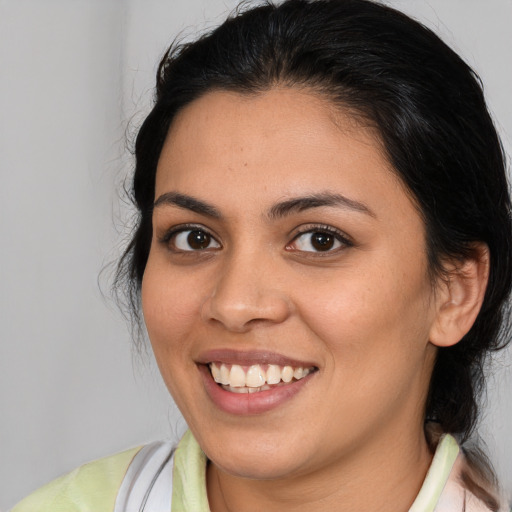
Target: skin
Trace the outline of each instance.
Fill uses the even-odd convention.
[[[154,234],[142,286],[143,313],[158,365],[168,388],[210,462],[206,476],[211,511],[312,510],[408,510],[422,483],[431,460],[423,429],[425,400],[437,345],[455,343],[457,336],[442,317],[454,309],[448,286],[434,291],[427,269],[424,226],[412,199],[391,169],[376,134],[311,91],[281,87],[252,96],[220,91],[210,92],[183,109],[172,124],[158,164],[155,199],[169,193],[186,194],[216,208],[220,219],[163,201],[155,207],[153,217]],[[264,350],[313,363],[319,369],[298,393],[280,406],[260,415],[235,415],[220,410],[207,395],[196,361],[209,349]],[[288,199],[325,193],[342,195],[359,205],[317,206],[270,218],[271,207]],[[209,247],[190,251],[185,236],[164,238],[173,227],[191,223],[213,236]],[[321,231],[325,225],[340,231],[347,242],[339,240],[331,251],[313,251],[310,232]]]

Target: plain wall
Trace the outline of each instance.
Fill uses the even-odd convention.
[[[132,357],[132,344],[126,323],[100,291],[97,278],[103,268],[118,257],[126,237],[127,207],[119,198],[118,190],[133,166],[124,141],[149,110],[157,60],[178,32],[190,34],[220,21],[236,4],[230,0],[0,0],[0,229],[1,241],[0,264],[0,510],[6,509],[37,486],[89,460],[158,438],[176,438],[185,427],[161,382],[150,355]],[[512,0],[396,0],[389,3],[425,22],[466,58],[482,76],[489,102],[509,154],[512,144],[512,69],[510,65]],[[489,403],[481,430],[506,486],[512,488],[512,391],[511,352],[502,355],[490,384]],[[99,279],[108,290],[108,267]]]

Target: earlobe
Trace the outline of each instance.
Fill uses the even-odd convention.
[[[444,277],[440,278],[436,292],[436,316],[430,331],[430,342],[439,347],[446,347],[451,346],[459,342],[471,328],[475,321],[482,305],[488,281],[490,260],[488,246],[482,242],[474,245],[473,254],[464,261],[446,265]]]

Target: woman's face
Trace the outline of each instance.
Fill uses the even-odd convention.
[[[212,91],[186,107],[173,122],[158,164],[153,221],[153,238],[142,287],[143,313],[156,358],[167,386],[204,451],[217,467],[234,475],[256,478],[277,478],[325,468],[393,444],[399,435],[418,438],[422,430],[424,403],[436,351],[427,340],[436,315],[435,300],[427,269],[424,227],[415,206],[390,167],[375,135],[315,93],[288,88],[277,88],[254,96]]]

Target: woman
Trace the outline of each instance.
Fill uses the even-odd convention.
[[[171,510],[176,511],[337,510],[472,511],[503,510],[490,468],[461,449],[475,428],[486,356],[509,341],[501,335],[511,283],[511,240],[510,203],[501,146],[484,101],[480,85],[469,67],[430,31],[396,11],[366,0],[287,1],[277,7],[267,5],[242,12],[196,43],[169,49],[158,70],[155,105],[137,136],[133,196],[141,218],[119,268],[119,281],[127,278],[136,315],[139,304],[162,376],[191,429],[175,449],[160,442],[88,465],[37,492],[13,510]]]

